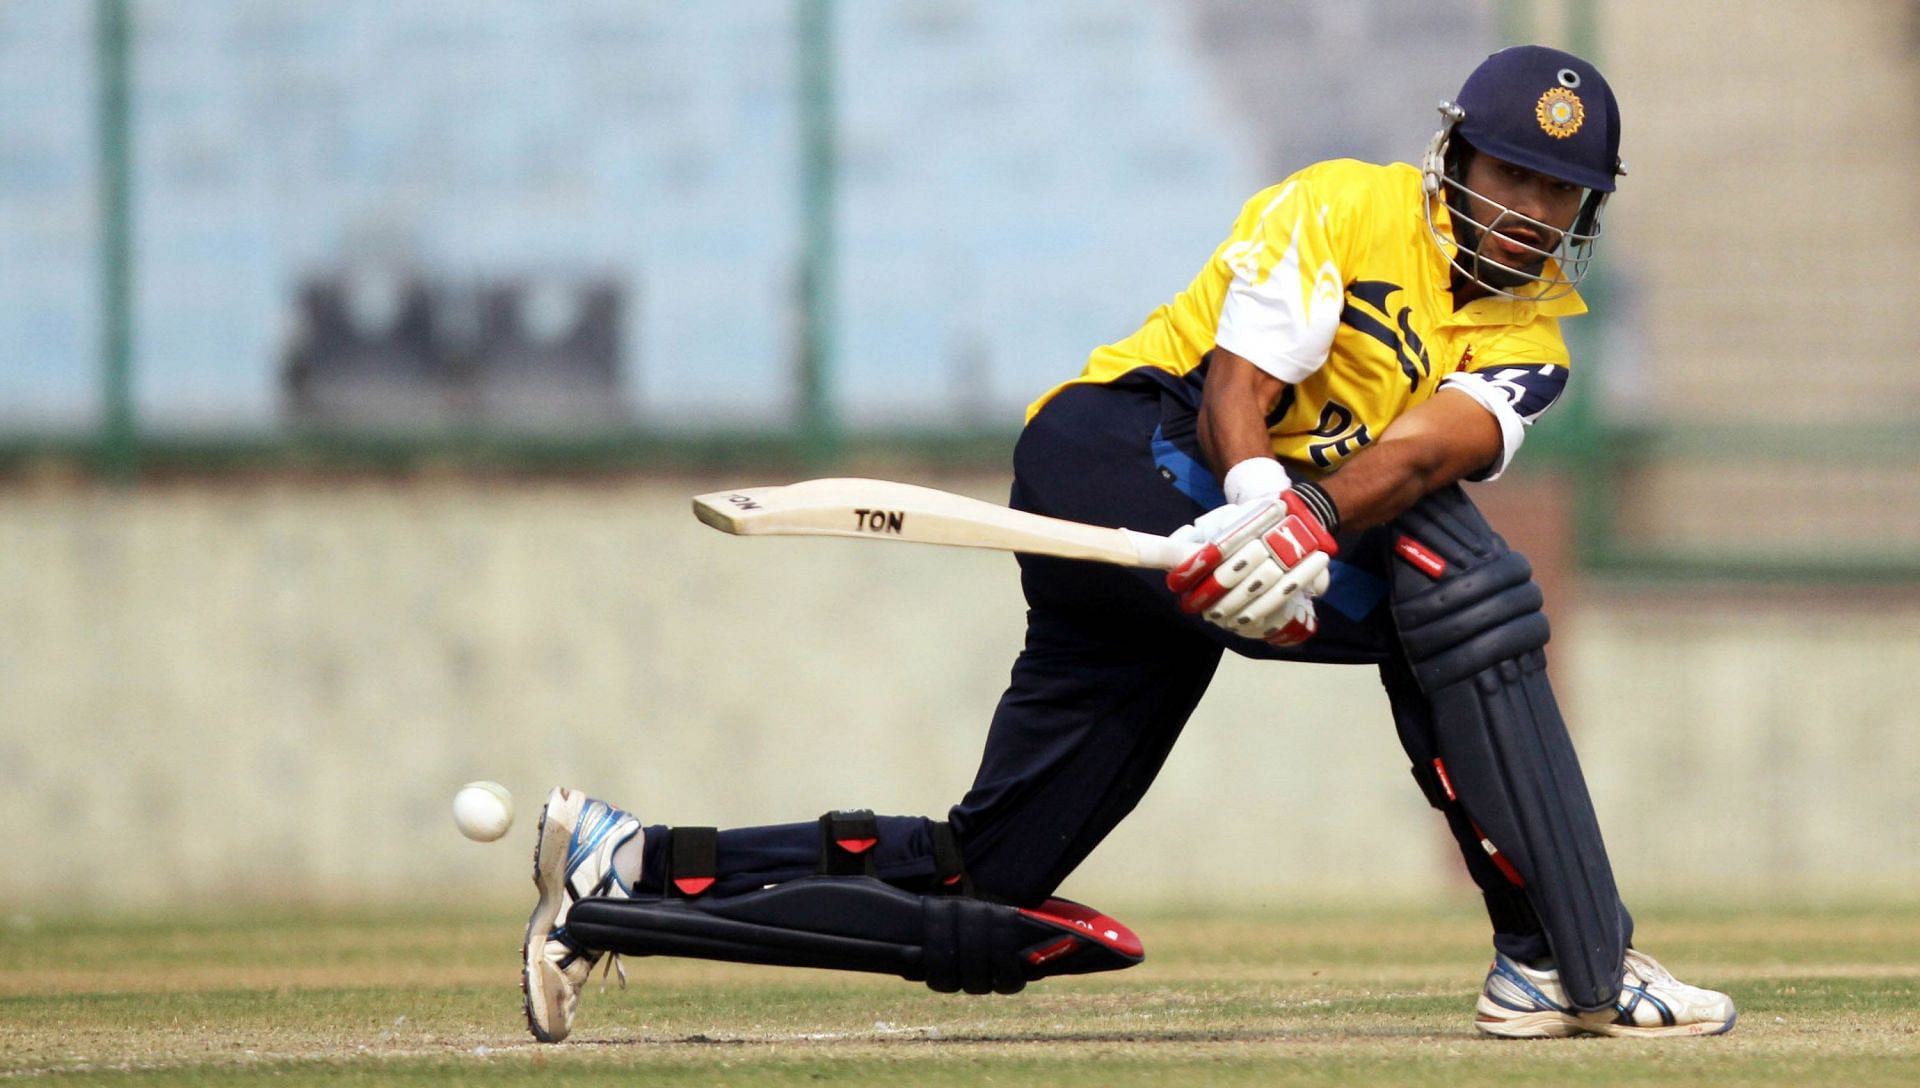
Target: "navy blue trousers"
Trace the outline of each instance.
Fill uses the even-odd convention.
[[[1386,604],[1387,533],[1374,530],[1342,535],[1329,591],[1318,603],[1320,631],[1308,644],[1284,650],[1235,636],[1178,610],[1160,572],[1024,555],[1018,558],[1029,612],[1026,640],[992,720],[973,787],[947,814],[961,844],[967,871],[978,893],[1017,904],[1033,905],[1048,897],[1145,795],[1205,690],[1225,648],[1250,657],[1380,666],[1390,694],[1415,699]],[[1092,524],[1167,534],[1225,500],[1201,458],[1195,433],[1199,385],[1156,372],[1140,372],[1111,385],[1072,385],[1052,399],[1027,426],[1017,444],[1010,506]],[[811,873],[819,866],[819,825],[810,822],[722,831],[715,894],[730,895]],[[1449,821],[1475,880],[1486,890],[1500,950],[1531,960],[1547,953],[1531,913],[1487,860],[1472,829],[1461,818]],[[929,887],[934,869],[931,833],[925,817],[882,817],[874,860],[880,877],[916,891]],[[664,828],[649,828],[643,891],[657,890],[664,867]],[[1422,739],[1402,734],[1415,763],[1431,762]]]

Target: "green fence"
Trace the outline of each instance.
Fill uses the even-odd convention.
[[[134,88],[139,59],[138,0],[96,0],[92,12],[98,202],[99,417],[97,431],[15,429],[0,436],[0,467],[19,475],[53,464],[129,485],[154,475],[254,472],[405,472],[425,466],[492,472],[587,472],[750,468],[793,475],[859,470],[910,473],[934,466],[1003,470],[1016,432],[1017,414],[994,426],[971,420],[883,428],[847,419],[836,398],[839,319],[841,177],[849,157],[838,124],[836,36],[852,13],[828,0],[798,0],[791,18],[792,78],[798,125],[793,164],[799,229],[791,410],[783,424],[686,428],[588,427],[555,434],[456,425],[425,430],[285,427],[258,431],[151,427],[138,418],[135,312],[141,254],[136,251],[141,114]],[[1606,365],[1590,328],[1569,326],[1576,357],[1598,363],[1580,370],[1566,405],[1540,425],[1525,460],[1526,471],[1553,473],[1572,491],[1578,556],[1590,572],[1636,578],[1887,584],[1920,583],[1920,547],[1903,528],[1821,523],[1781,502],[1779,538],[1678,542],[1634,529],[1627,514],[1648,499],[1643,477],[1663,465],[1682,463],[1741,467],[1767,463],[1797,480],[1845,479],[1868,467],[1897,480],[1920,478],[1920,426],[1895,421],[1864,426],[1624,425],[1602,416],[1593,374]],[[1602,6],[1589,1],[1542,5],[1510,1],[1496,6],[1498,35],[1513,41],[1557,36],[1577,52],[1602,55]],[[1597,311],[1609,310],[1609,282],[1602,277],[1587,292]],[[1547,7],[1558,17],[1551,34],[1538,16]]]

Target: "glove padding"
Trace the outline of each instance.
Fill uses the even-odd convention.
[[[1329,561],[1339,548],[1324,526],[1294,491],[1288,489],[1269,501],[1219,507],[1172,534],[1175,540],[1187,540],[1199,545],[1193,555],[1167,575],[1167,587],[1179,595],[1180,607],[1236,634],[1282,646],[1298,645],[1318,630],[1311,599],[1327,590]]]
[[[1273,617],[1272,624],[1262,636],[1263,641],[1277,647],[1288,647],[1305,643],[1317,633],[1317,616],[1312,596],[1302,591],[1290,598]]]

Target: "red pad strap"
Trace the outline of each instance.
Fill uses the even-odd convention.
[[[1510,883],[1517,887],[1524,888],[1527,884],[1522,876],[1505,855],[1500,852],[1475,822],[1469,820],[1475,833],[1479,838],[1480,844],[1493,863],[1502,873]]]
[[[1402,535],[1395,542],[1394,551],[1404,560],[1429,578],[1436,580],[1446,573],[1447,565],[1438,555],[1410,536]]]
[[[1499,851],[1487,840],[1483,839],[1482,844],[1488,851],[1490,859],[1503,874],[1510,883],[1517,887],[1522,888],[1526,886],[1525,880],[1504,854]]]
[[[1437,756],[1431,761],[1440,782],[1449,801],[1457,801],[1457,795],[1441,758]]]
[[[1477,823],[1469,818],[1469,823],[1482,848],[1492,862],[1513,886],[1525,888],[1525,880],[1508,858],[1494,845]],[[1436,756],[1432,761],[1432,766],[1449,802],[1458,802],[1457,795],[1442,759]]]

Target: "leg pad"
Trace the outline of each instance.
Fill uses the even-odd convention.
[[[869,971],[923,982],[937,992],[1014,993],[1038,978],[1119,969],[1137,964],[1145,957],[1139,939],[1127,928],[1084,905],[1055,899],[1029,910],[962,896],[919,896],[868,877],[815,876],[723,899],[587,899],[573,905],[566,924],[571,937],[590,949],[633,955],[668,955],[758,964]]]
[[[1619,896],[1581,768],[1549,683],[1543,650],[1550,634],[1528,563],[1498,538],[1457,486],[1433,493],[1397,519],[1390,601],[1411,684],[1388,681],[1397,725],[1424,789],[1440,809],[1466,817],[1455,829],[1464,849],[1483,848],[1507,885],[1470,863],[1495,912],[1516,921],[1524,918],[1514,893],[1523,893],[1553,952],[1569,999],[1581,1009],[1610,1008],[1619,991],[1632,922]]]

